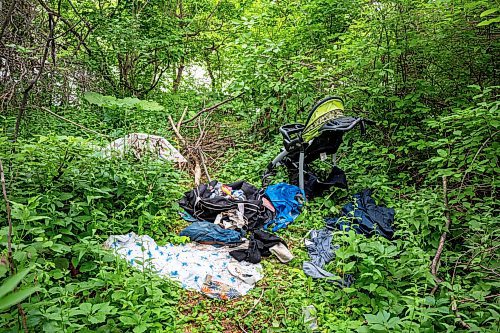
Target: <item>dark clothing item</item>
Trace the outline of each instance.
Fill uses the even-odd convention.
[[[306,275],[310,276],[317,279],[327,279],[327,281],[336,285],[341,288],[350,286],[354,280],[351,274],[346,274],[343,279],[323,269],[325,265],[335,258],[335,251],[340,247],[337,245],[332,245],[332,235],[330,230],[324,229],[320,230],[312,230],[311,233],[310,240],[305,240],[305,244],[308,250],[311,261],[303,263],[303,269]]]
[[[305,174],[305,183],[304,188],[306,195],[306,197],[310,199],[316,197],[322,196],[324,192],[328,191],[333,187],[339,187],[337,188],[347,189],[348,187],[347,179],[344,171],[335,165],[330,172],[326,179],[321,180],[317,175],[310,171]]]
[[[371,197],[371,191],[366,189],[360,193],[353,195],[356,205],[352,202],[345,205],[342,209],[342,215],[337,218],[326,218],[327,228],[344,230],[348,231],[351,227],[359,234],[370,236],[374,234],[378,234],[386,238],[391,240],[394,235],[393,225],[395,212],[394,209],[376,205],[374,200]]]
[[[312,230],[310,234],[310,240],[305,239],[305,244],[309,254],[311,258],[311,263],[323,268],[324,266],[335,258],[335,251],[339,249],[339,245],[332,245],[332,234],[329,230],[325,229],[319,230]]]
[[[266,257],[271,255],[270,248],[274,246],[279,243],[282,243],[286,246],[285,242],[280,238],[276,236],[261,230],[255,230],[251,235],[248,249],[231,251],[229,254],[234,258],[239,261],[245,261],[256,264],[260,262],[262,257]]]
[[[213,223],[209,222],[194,222],[180,232],[180,236],[187,236],[193,241],[206,244],[217,244],[224,245],[237,244],[241,243],[241,234],[234,230],[225,229]]]
[[[190,215],[199,220],[214,222],[218,214],[227,211],[242,208],[244,217],[248,220],[246,230],[252,230],[261,228],[266,222],[274,218],[274,213],[263,205],[263,201],[264,191],[256,188],[251,184],[241,181],[230,184],[224,186],[225,189],[231,189],[233,194],[224,195],[220,189],[220,184],[215,180],[207,184],[203,184],[192,190],[185,193],[184,197],[179,201],[179,205]]]

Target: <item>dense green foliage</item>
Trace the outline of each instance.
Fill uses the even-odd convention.
[[[1,8],[1,53],[0,84],[3,101],[0,107],[0,153],[11,211],[13,260],[17,273],[9,271],[7,206],[3,196],[0,205],[0,331],[59,332],[238,332],[305,332],[303,306],[315,305],[320,332],[498,332],[500,327],[498,182],[499,162],[498,4],[494,1],[348,0],[234,1],[162,1],[45,1],[12,0]],[[216,135],[228,144],[216,152],[208,152],[210,176],[225,182],[244,179],[258,186],[265,166],[278,152],[281,144],[277,128],[287,122],[304,121],[313,102],[326,95],[340,95],[346,100],[348,113],[377,121],[365,137],[351,131],[339,151],[339,163],[349,177],[350,193],[338,189],[312,201],[294,223],[277,234],[286,240],[296,258],[286,266],[273,259],[264,260],[265,277],[247,297],[223,303],[180,288],[176,283],[136,271],[101,246],[109,235],[130,232],[150,235],[161,243],[186,241],[177,234],[186,224],[179,218],[177,200],[194,185],[189,170],[149,158],[102,158],[97,148],[132,131],[160,135],[181,146],[167,117],[192,119],[199,110],[236,95],[235,99],[199,117],[218,125]],[[301,263],[309,257],[302,242],[310,229],[324,227],[323,217],[335,215],[353,192],[372,187],[378,202],[396,209],[396,240],[337,232],[333,241],[341,246],[327,270],[356,276],[355,284],[342,290],[304,275]],[[439,284],[429,270],[443,231],[449,232],[438,270]],[[191,122],[180,128],[186,138],[196,141],[202,123]],[[103,135],[98,135],[47,113],[44,108]],[[447,179],[448,210],[444,203],[443,177]],[[451,217],[451,229],[445,229],[447,211]]]

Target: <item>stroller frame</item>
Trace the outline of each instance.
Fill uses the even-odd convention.
[[[263,186],[267,185],[269,177],[274,175],[276,167],[283,165],[287,167],[291,183],[297,183],[297,178],[300,189],[304,191],[307,197],[313,197],[333,186],[347,188],[347,181],[344,172],[336,166],[336,153],[342,142],[343,134],[349,131],[359,124],[363,135],[366,130],[366,124],[375,124],[367,119],[356,117],[348,117],[343,115],[343,100],[339,97],[333,96],[321,100],[312,108],[305,125],[296,123],[282,126],[279,130],[283,137],[283,147],[281,151],[268,165],[263,177]],[[307,164],[319,158],[324,159],[328,154],[333,156],[333,166],[330,177],[336,181],[330,184],[321,182],[312,172],[308,170]],[[308,178],[308,186],[314,176],[312,183],[316,182],[321,190],[316,192],[306,186],[306,174]],[[294,177],[297,172],[298,177]]]

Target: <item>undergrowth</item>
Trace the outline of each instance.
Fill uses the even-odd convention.
[[[446,136],[446,142],[416,140],[416,150],[429,153],[429,161],[408,169],[400,168],[412,158],[399,146],[382,147],[375,141],[380,129],[373,128],[369,138],[351,134],[339,153],[339,165],[346,170],[350,184],[349,192],[338,189],[309,203],[299,218],[279,235],[284,238],[295,256],[291,263],[284,265],[271,258],[264,260],[265,277],[250,294],[238,300],[226,302],[208,299],[196,293],[183,290],[176,283],[136,271],[101,247],[108,235],[130,232],[150,235],[161,243],[179,241],[178,232],[186,224],[178,216],[177,200],[191,187],[189,176],[170,164],[147,159],[139,161],[130,156],[123,159],[101,157],[95,149],[103,141],[72,136],[38,135],[13,143],[1,136],[0,155],[4,164],[12,209],[14,258],[17,267],[34,267],[24,280],[39,289],[23,302],[29,331],[102,332],[218,332],[222,331],[305,332],[303,308],[311,304],[316,308],[319,332],[379,332],[394,331],[411,332],[460,331],[462,320],[474,331],[499,331],[498,280],[494,270],[498,267],[498,218],[495,212],[495,192],[476,196],[481,187],[459,186],[463,177],[476,177],[472,168],[464,175],[458,156],[468,149],[475,151],[490,134],[486,126],[483,141],[471,142],[469,147],[453,137],[461,135],[456,131]],[[396,209],[395,241],[336,231],[333,241],[341,247],[327,269],[339,275],[354,274],[355,282],[351,287],[340,290],[330,283],[313,280],[302,272],[302,264],[308,257],[303,241],[309,230],[323,228],[323,217],[334,216],[353,194],[364,188],[372,188],[377,202]],[[258,147],[250,142],[240,142],[236,148],[230,149],[211,173],[219,180],[226,182],[244,179],[260,187],[260,175],[269,161],[279,150],[279,137]],[[449,192],[453,224],[440,269],[443,281],[433,294],[436,283],[429,270],[445,221],[443,197],[440,179],[443,175],[449,176],[455,186]],[[481,157],[491,153],[489,147],[467,157],[483,165],[482,182],[495,182],[496,163],[488,163]],[[0,315],[0,325],[6,331],[19,331],[22,326],[14,308]],[[450,117],[467,129],[469,112],[461,111]],[[5,222],[1,230],[2,244],[6,244],[7,227]],[[479,105],[470,112],[489,112],[490,108]],[[416,184],[410,180],[421,177],[414,172],[425,175],[425,180]],[[7,266],[0,265],[0,275],[7,276]],[[286,180],[284,173],[279,173],[275,181]],[[443,152],[440,147],[448,144],[448,150]]]

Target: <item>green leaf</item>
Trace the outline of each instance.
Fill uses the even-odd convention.
[[[0,298],[1,298],[5,295],[14,290],[21,281],[28,273],[31,269],[32,268],[27,268],[10,277],[6,279],[0,288]]]
[[[134,333],[141,333],[147,331],[148,327],[144,324],[139,324],[141,325],[136,326],[133,330]]]
[[[80,304],[79,308],[86,314],[91,314],[92,312],[92,304],[90,303],[84,303]]]
[[[0,299],[0,311],[2,311],[11,307],[12,306],[17,304],[21,302],[32,294],[39,289],[37,288],[39,287],[32,287],[25,289],[14,292]]]
[[[352,261],[353,262],[350,262],[344,265],[343,270],[345,272],[350,272],[354,266],[356,262]]]
[[[94,324],[101,323],[105,321],[106,319],[106,317],[104,313],[96,313],[96,314],[89,317],[89,321]]]
[[[481,13],[480,16],[480,17],[484,17],[494,13],[498,11],[500,9],[498,8],[493,8],[486,10]]]
[[[97,264],[94,262],[85,262],[85,263],[81,265],[80,271],[83,272],[88,272],[93,270],[97,268]]]
[[[499,23],[500,21],[500,16],[489,20],[488,20],[480,22],[477,26],[479,27],[480,26],[485,26],[489,25],[493,23]]]
[[[437,152],[441,157],[445,157],[449,154],[448,153],[447,151],[442,149],[438,149]]]
[[[120,316],[119,319],[124,325],[129,326],[134,326],[138,323],[134,318],[125,316]]]
[[[95,92],[88,92],[84,93],[84,99],[88,101],[91,104],[102,106],[105,104],[105,99],[103,95]]]

